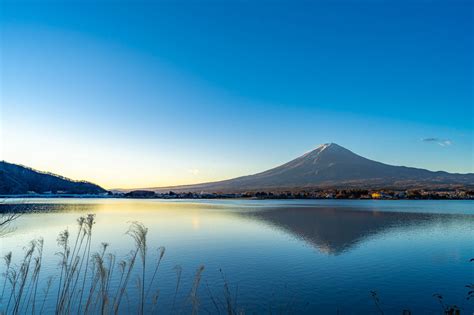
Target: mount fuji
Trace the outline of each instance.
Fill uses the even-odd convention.
[[[410,167],[389,165],[368,159],[358,155],[345,148],[334,143],[326,143],[301,156],[282,165],[260,173],[216,182],[182,186],[147,188],[154,191],[161,192],[171,190],[175,191],[206,192],[239,192],[257,190],[285,190],[319,188],[399,188],[403,189],[414,188],[428,188],[466,186],[474,187],[474,174],[455,174],[442,171],[432,171]]]

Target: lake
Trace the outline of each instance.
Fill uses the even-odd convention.
[[[102,242],[109,242],[108,252],[115,254],[117,263],[135,249],[133,240],[126,232],[133,221],[141,222],[148,228],[146,280],[153,277],[159,246],[164,246],[166,251],[157,273],[152,292],[147,296],[145,309],[159,313],[189,313],[194,305],[200,313],[225,313],[226,303],[230,301],[232,310],[248,313],[378,314],[371,291],[376,291],[381,309],[387,314],[401,314],[402,310],[408,309],[417,314],[441,314],[442,308],[432,294],[441,293],[446,304],[459,306],[466,315],[474,312],[474,300],[466,300],[468,289],[464,286],[474,282],[474,262],[468,262],[474,255],[474,201],[360,200],[142,200],[120,199],[6,199],[0,206],[1,211],[11,210],[25,212],[14,224],[14,230],[0,239],[0,256],[13,251],[13,265],[19,266],[25,248],[32,239],[44,238],[43,260],[38,283],[38,300],[44,301],[44,313],[52,313],[56,305],[58,281],[60,272],[57,239],[59,233],[67,228],[74,238],[77,230],[76,219],[89,213],[95,214],[91,245],[92,251],[99,251]],[[142,271],[139,263],[127,289],[127,300],[120,305],[120,313],[136,313],[140,293],[134,277]],[[196,295],[191,298],[196,269],[204,265]],[[54,276],[50,292],[46,296],[43,289],[49,276]],[[119,275],[112,277],[110,291],[114,291],[120,282]],[[0,306],[5,309],[7,302],[4,296]],[[12,288],[7,281],[5,297]],[[0,272],[5,273],[3,261]],[[183,271],[178,282],[179,269]]]

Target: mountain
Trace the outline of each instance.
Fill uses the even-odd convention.
[[[0,161],[0,195],[24,194],[31,192],[42,193],[47,192],[58,193],[81,194],[94,194],[105,193],[106,190],[97,185],[84,181],[75,181],[67,178],[52,174],[40,172],[24,166],[8,163],[4,161]]]
[[[277,167],[260,173],[217,182],[183,186],[155,188],[149,188],[149,190],[162,191],[172,190],[176,191],[229,192],[237,192],[261,190],[274,190],[314,188],[399,188],[404,189],[417,187],[428,188],[455,187],[456,185],[474,187],[474,174],[453,174],[441,171],[435,172],[417,168],[389,165],[364,158],[334,143],[324,144],[309,152],[289,162]]]

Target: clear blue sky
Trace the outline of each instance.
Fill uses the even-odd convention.
[[[285,162],[310,150],[322,143],[335,142],[363,156],[387,163],[455,172],[474,172],[473,79],[474,1],[317,1],[309,2],[287,1],[149,1],[133,2],[99,1],[50,2],[1,1],[0,13],[1,41],[1,159],[96,182],[107,187],[142,187],[192,183],[221,179],[258,172]]]

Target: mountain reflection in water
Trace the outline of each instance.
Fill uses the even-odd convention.
[[[459,220],[459,215],[414,213],[378,211],[364,211],[354,208],[317,208],[307,207],[279,208],[261,210],[244,214],[250,218],[259,220],[274,227],[285,231],[305,241],[326,254],[337,255],[347,251],[369,238],[378,234],[391,230],[418,226],[424,226],[448,221]],[[473,217],[465,215],[465,219],[474,221]]]

